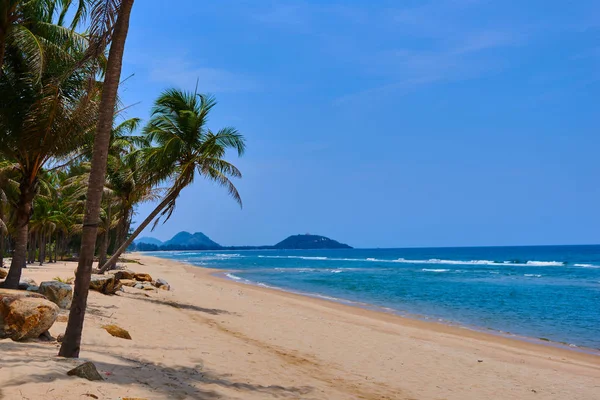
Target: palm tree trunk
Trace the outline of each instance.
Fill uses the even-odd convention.
[[[46,250],[46,236],[43,232],[43,229],[40,235],[40,241],[39,260],[39,265],[41,266],[45,262]]]
[[[49,263],[53,263],[52,256],[53,252],[52,245],[52,233],[49,233],[48,238],[47,246],[48,260]]]
[[[5,242],[5,238],[4,231],[0,231],[0,267],[4,267],[4,262]],[[5,221],[4,204],[0,203],[0,220]],[[1,69],[1,65],[0,63],[0,67]]]
[[[117,228],[116,236],[114,246],[112,253],[114,254],[119,247],[123,244],[127,235],[129,228],[129,224],[131,211],[130,207],[124,206],[123,205],[122,210],[123,215]],[[116,259],[106,268],[109,270],[113,269],[116,264]],[[99,262],[99,267],[101,267],[105,264]]]
[[[0,233],[0,267],[3,267],[4,265],[4,261],[5,243],[5,237],[3,233]]]
[[[6,45],[6,40],[5,42],[6,35],[2,28],[0,28],[0,77],[2,77],[3,73],[3,68],[2,70],[5,55]]]
[[[58,232],[57,232],[55,240],[54,255],[54,262],[57,263],[58,259],[58,249],[60,233]]]
[[[119,257],[131,244],[135,239],[155,218],[169,203],[179,195],[179,190],[168,195],[137,228],[129,238],[116,250],[112,256],[100,269],[100,273],[104,273],[112,263],[116,263]]]
[[[28,246],[28,252],[27,259],[27,263],[31,263],[33,261],[31,261],[33,257],[32,255],[33,253],[33,245],[34,247],[33,239],[32,235],[29,235]]]
[[[108,207],[107,214],[107,220],[106,224],[105,231],[102,237],[102,242],[100,246],[99,252],[99,256],[98,267],[103,266],[106,260],[110,234],[110,222],[112,218],[112,208],[110,204],[110,198],[111,197],[107,196]]]
[[[87,195],[79,260],[75,278],[74,294],[70,311],[69,318],[63,341],[59,352],[59,356],[74,358],[79,357],[81,338],[87,302],[99,216],[106,172],[108,151],[118,88],[120,80],[124,50],[129,26],[130,15],[134,0],[122,0],[114,28],[105,75],[93,149],[91,168]]]
[[[20,189],[19,200],[16,209],[16,223],[15,246],[14,252],[9,272],[3,285],[4,288],[13,289],[17,289],[21,276],[21,272],[26,263],[27,255],[28,229],[29,220],[31,215],[34,192],[34,184],[25,176],[20,185]]]

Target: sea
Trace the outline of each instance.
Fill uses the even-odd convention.
[[[567,346],[597,353],[600,349],[600,245],[560,246],[440,248],[305,250],[191,251],[169,252],[153,252],[148,254],[184,262],[200,267],[220,269],[227,278],[249,284],[265,286],[339,302],[420,319],[428,320],[535,341]]]

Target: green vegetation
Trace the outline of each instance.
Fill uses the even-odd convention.
[[[67,278],[63,278],[56,276],[58,277],[54,277],[53,280],[59,282],[69,284],[73,284],[74,280],[74,278],[72,277]]]
[[[225,187],[233,198],[241,204],[240,196],[230,179],[242,177],[237,168],[224,159],[229,148],[242,156],[245,146],[244,138],[233,128],[224,128],[215,133],[206,126],[207,116],[216,103],[214,98],[194,92],[167,89],[156,101],[150,120],[143,129],[138,118],[125,119],[118,97],[122,60],[134,0],[0,0],[0,255],[10,254],[12,259],[8,276],[1,286],[17,289],[23,267],[28,263],[51,263],[75,253],[79,259],[72,308],[60,355],[67,357],[78,357],[93,259],[97,257],[103,270],[109,269],[142,229],[155,220],[169,218],[181,191],[199,177],[207,178]],[[132,235],[130,229],[136,206],[145,201],[157,201],[158,205]]]

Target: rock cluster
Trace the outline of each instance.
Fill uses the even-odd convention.
[[[98,292],[109,295],[115,294],[121,287],[119,280],[115,278],[115,276],[111,274],[107,274],[105,275],[92,275],[90,283],[90,290],[98,291]]]

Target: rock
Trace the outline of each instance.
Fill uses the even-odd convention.
[[[155,290],[155,287],[150,283],[145,283],[142,285],[142,289],[145,290]]]
[[[30,292],[39,292],[39,287],[37,286],[28,286],[26,290]]]
[[[131,271],[127,270],[116,270],[114,274],[117,279],[122,280],[131,280],[135,279],[135,273]]]
[[[40,284],[38,292],[63,309],[67,309],[70,308],[71,303],[73,295],[73,288],[68,284],[56,281],[47,281]]]
[[[170,290],[170,286],[166,280],[159,278],[153,283],[155,287],[156,287],[162,290]]]
[[[136,283],[133,287],[136,289],[142,290],[144,287],[144,285],[143,284],[138,282],[139,283]]]
[[[167,281],[161,278],[158,278],[154,283],[154,284],[157,288],[162,286],[169,285]]]
[[[143,273],[135,273],[134,275],[134,279],[138,281],[147,282],[152,282],[152,278],[149,274]]]
[[[51,334],[49,331],[46,331],[40,335],[39,338],[39,339],[43,341],[47,341],[52,342],[56,340]]]
[[[132,279],[123,279],[119,282],[124,286],[133,287],[137,284],[139,284],[138,282]]]
[[[124,339],[130,340],[132,339],[128,331],[116,325],[106,325],[102,327],[104,329],[110,334],[115,337],[123,338]]]
[[[90,283],[90,290],[94,290],[100,292],[104,294],[110,295],[114,294],[120,289],[121,285],[114,275],[92,275]]]
[[[33,279],[29,278],[21,278],[18,287],[19,290],[26,290],[31,286],[38,286],[36,282]]]
[[[56,339],[57,342],[62,343],[64,338],[64,334],[62,332],[60,335],[59,333]]]
[[[103,380],[102,376],[100,375],[95,366],[92,362],[87,362],[82,364],[75,368],[67,372],[67,375],[72,376],[77,376],[92,381],[98,381]]]
[[[59,315],[56,320],[56,322],[64,322],[64,323],[68,322],[68,315]]]
[[[2,268],[0,268],[0,279],[4,279],[8,275],[8,271],[6,269]]]
[[[37,338],[45,332],[49,330],[57,318],[59,310],[58,306],[39,294],[30,292],[5,289],[0,289],[0,339],[9,338],[13,340],[20,340],[33,338]]]

